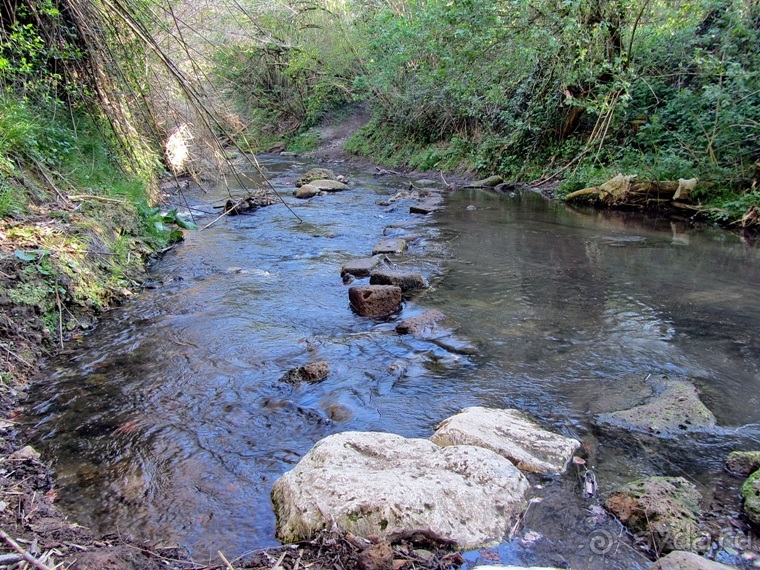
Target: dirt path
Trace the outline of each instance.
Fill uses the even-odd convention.
[[[335,118],[327,117],[323,125],[316,128],[321,140],[320,148],[309,154],[318,160],[333,161],[356,159],[344,151],[344,145],[351,135],[370,121],[371,113],[367,106],[360,106],[346,118],[342,117]]]

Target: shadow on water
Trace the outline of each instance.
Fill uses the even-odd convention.
[[[674,441],[625,436],[600,429],[592,420],[597,413],[628,407],[645,398],[648,373],[690,377],[723,427],[760,424],[760,302],[755,291],[760,278],[759,250],[722,231],[695,231],[669,220],[570,210],[529,193],[506,196],[473,191],[455,192],[435,219],[409,223],[408,204],[379,205],[409,182],[350,170],[351,191],[299,202],[290,196],[291,183],[309,165],[273,156],[262,163],[303,224],[279,204],[250,215],[225,219],[204,232],[188,233],[186,242],[165,256],[151,277],[161,285],[106,316],[96,332],[70,354],[51,362],[35,395],[35,434],[56,458],[61,500],[76,519],[100,532],[118,531],[152,541],[186,544],[199,558],[220,549],[234,555],[250,548],[277,544],[269,492],[274,481],[321,438],[346,429],[388,431],[411,437],[429,437],[437,423],[466,406],[516,407],[531,413],[548,428],[582,439],[603,491],[643,474],[684,475],[709,492],[728,450],[760,446],[760,431],[754,427]],[[641,568],[647,564],[612,520],[592,520],[597,499],[583,499],[576,471],[563,477],[532,481],[542,501],[530,505],[522,535],[492,551],[469,553],[468,558],[591,568]],[[351,313],[339,268],[348,259],[367,256],[385,233],[415,234],[408,254],[398,262],[420,267],[435,286],[406,306],[405,314],[436,306],[462,324],[461,333],[480,347],[477,356],[455,355],[436,345],[396,335],[393,325],[359,318]],[[329,379],[317,385],[290,386],[278,381],[287,370],[316,359],[330,362]],[[188,194],[189,206],[202,209],[227,195],[222,188]],[[603,551],[593,544],[600,535],[614,537],[616,549]]]

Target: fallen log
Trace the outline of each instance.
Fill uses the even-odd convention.
[[[585,188],[567,195],[564,201],[569,202],[584,197],[589,197],[608,206],[650,206],[679,201],[683,203],[690,201],[690,194],[695,189],[698,182],[697,178],[674,181],[635,181],[636,175],[626,176],[619,174],[613,178],[599,186]]]

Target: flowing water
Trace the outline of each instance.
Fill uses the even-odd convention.
[[[409,201],[387,202],[409,182],[393,176],[379,177],[346,167],[352,190],[299,202],[290,196],[293,181],[311,165],[293,158],[265,157],[263,165],[297,217],[280,203],[249,215],[223,219],[203,232],[192,232],[151,271],[154,286],[105,316],[97,330],[66,356],[50,362],[35,400],[34,433],[55,458],[61,502],[76,520],[101,532],[118,532],[161,543],[186,545],[197,558],[277,544],[269,492],[274,481],[325,435],[348,430],[390,431],[408,437],[429,437],[437,423],[466,406],[515,407],[528,412],[551,430],[581,438],[602,490],[643,475],[679,475],[695,481],[707,497],[722,485],[722,460],[729,449],[760,447],[760,295],[760,249],[725,231],[691,230],[683,223],[617,214],[571,210],[528,192],[507,195],[461,190],[448,197],[445,209],[428,218],[409,216]],[[613,520],[595,521],[588,511],[599,499],[582,497],[578,468],[572,467],[566,476],[531,480],[541,501],[530,506],[521,535],[490,553],[506,562],[597,568],[645,568],[647,563]],[[420,269],[433,286],[406,304],[403,317],[436,307],[460,323],[459,337],[478,346],[478,354],[466,355],[394,333],[395,321],[379,322],[353,315],[339,270],[343,262],[368,255],[381,237],[399,235],[409,239],[410,249],[395,263]],[[595,426],[594,415],[636,404],[646,391],[649,373],[690,378],[724,429],[720,433],[661,440],[622,436]],[[321,384],[294,386],[279,381],[286,371],[316,359],[330,362],[330,376]],[[185,196],[202,226],[215,218],[210,205],[224,200],[227,190],[190,190]],[[614,550],[594,545],[600,538],[613,540]],[[471,562],[484,555],[476,552],[466,556]]]

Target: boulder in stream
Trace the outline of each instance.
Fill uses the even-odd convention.
[[[760,451],[735,451],[730,453],[726,461],[726,469],[730,472],[740,475],[747,476],[760,469]]]
[[[643,404],[624,410],[597,415],[598,422],[631,431],[643,432],[662,437],[674,437],[680,434],[695,432],[704,432],[713,430],[717,424],[715,416],[702,402],[694,385],[684,380],[673,380],[666,378],[656,378],[651,381],[654,392]]]
[[[746,480],[741,489],[742,495],[744,498],[744,509],[750,521],[755,525],[760,526],[760,470],[757,470]]]
[[[581,443],[575,439],[546,431],[519,410],[511,409],[496,409],[480,407],[471,407],[462,410],[457,414],[441,422],[430,440],[440,446],[467,444],[487,448],[510,460],[519,470],[546,474],[561,473],[565,471],[568,463]]]
[[[367,317],[380,318],[388,316],[397,311],[401,308],[402,298],[402,291],[399,287],[391,285],[370,285],[368,286],[357,286],[349,288],[349,298],[352,309],[361,316]]]
[[[524,495],[529,487],[527,480],[508,460],[487,449],[471,446],[439,447],[427,440],[406,438],[388,433],[344,432],[327,437],[316,444],[295,467],[275,482],[271,494],[277,517],[277,537],[285,543],[308,539],[321,530],[333,528],[361,536],[376,536],[391,541],[418,536],[451,542],[459,548],[468,549],[498,543],[509,531],[526,506]]]
[[[301,199],[308,199],[313,197],[319,195],[320,191],[317,187],[310,184],[304,184],[296,189],[293,194],[296,198]]]
[[[330,170],[322,168],[312,168],[302,175],[296,180],[295,185],[297,188],[316,180],[333,180],[336,178],[334,172]]]
[[[372,271],[370,275],[370,285],[394,285],[400,287],[403,292],[427,288],[427,283],[421,274],[417,272],[412,271],[390,270],[383,269]]]
[[[695,485],[681,477],[649,477],[626,484],[613,491],[605,501],[605,507],[617,517],[633,534],[645,540],[655,552],[667,552],[673,550],[682,550],[694,552],[704,552],[709,545],[710,539],[699,528],[700,505],[702,498]]]

